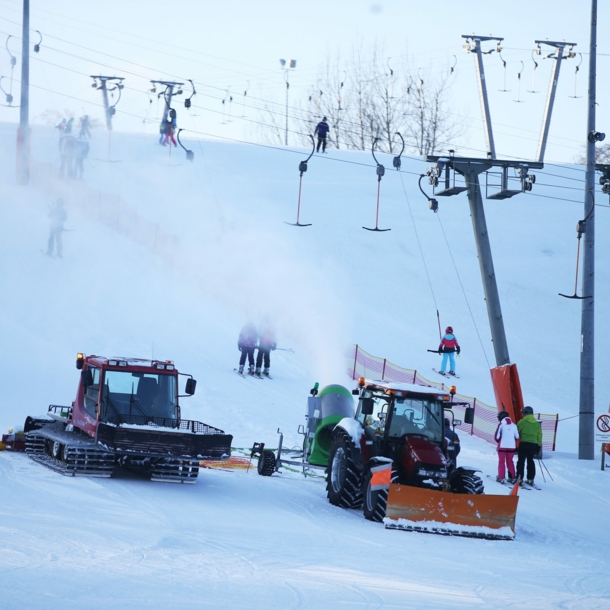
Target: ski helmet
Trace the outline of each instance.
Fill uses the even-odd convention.
[[[449,334],[453,334],[453,328],[450,326],[447,327],[445,332]]]
[[[503,410],[499,412],[498,413],[497,415],[498,421],[501,421],[509,416],[508,412],[504,410]]]
[[[525,408],[524,406],[523,413],[525,415],[533,415],[533,408],[530,406],[526,406]]]

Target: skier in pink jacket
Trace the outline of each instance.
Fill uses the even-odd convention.
[[[500,411],[497,415],[499,422],[495,435],[495,439],[497,443],[498,461],[498,472],[497,481],[503,483],[505,482],[506,469],[508,469],[509,477],[508,482],[514,482],[515,478],[515,469],[513,459],[517,449],[516,441],[520,439],[518,428],[512,421],[506,411]]]

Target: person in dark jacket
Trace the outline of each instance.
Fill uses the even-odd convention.
[[[248,373],[252,375],[254,372],[254,352],[258,338],[256,326],[251,322],[247,322],[241,330],[238,340],[238,348],[241,352],[238,371],[240,375],[243,374],[246,358],[248,358],[249,368]]]
[[[265,317],[259,329],[258,351],[257,356],[255,373],[260,376],[261,372],[261,367],[264,363],[263,375],[269,376],[270,358],[270,352],[276,349],[277,343],[275,330],[269,318]]]
[[[454,467],[457,465],[457,457],[459,454],[461,448],[459,438],[457,434],[451,425],[449,418],[444,418],[445,427],[445,431],[444,433],[447,444],[447,455],[449,459],[453,463]]]
[[[525,462],[527,461],[527,478],[525,482],[530,485],[533,485],[536,472],[534,458],[539,454],[542,444],[542,432],[540,423],[534,417],[532,407],[526,406],[523,410],[524,417],[517,424],[520,436],[520,444],[518,449],[517,472],[517,477],[521,482],[523,479]]]
[[[316,152],[320,152],[320,148],[322,145],[322,152],[325,153],[326,151],[327,137],[330,127],[327,121],[327,117],[323,117],[322,121],[318,123],[313,134],[317,136],[318,140],[317,145]]]
[[[460,354],[460,347],[454,334],[451,326],[448,326],[439,346],[438,353],[443,355],[442,363],[439,373],[445,374],[447,363],[449,360],[450,369],[448,374],[455,375],[455,360],[454,353]]]

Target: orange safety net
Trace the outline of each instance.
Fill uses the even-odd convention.
[[[429,380],[424,377],[416,370],[400,367],[383,358],[375,357],[361,349],[358,345],[352,345],[346,353],[347,373],[351,379],[356,380],[360,377],[376,380],[393,381],[438,388],[444,391],[448,391],[452,384],[448,384]],[[474,424],[463,424],[456,427],[460,431],[479,437],[495,445],[494,435],[498,424],[497,417],[498,409],[494,406],[487,405],[476,398],[460,394],[455,394],[455,402],[467,403],[463,405],[456,405],[452,407],[456,419],[464,420],[464,412],[467,407],[474,408]],[[548,414],[534,413],[535,418],[540,421],[543,435],[542,449],[554,451],[555,447],[558,418],[558,414]],[[517,374],[515,383],[519,383]]]

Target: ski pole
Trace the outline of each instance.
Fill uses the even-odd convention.
[[[554,480],[551,474],[546,466],[546,464],[542,461],[544,460],[540,460],[541,463],[544,468],[549,476],[551,480]]]
[[[543,477],[544,482],[546,483],[546,478],[544,474],[544,469],[542,468],[542,464],[540,459],[538,460],[539,464],[539,469]]]
[[[281,351],[285,351],[294,353],[294,350],[290,348],[276,348],[276,350]]]

